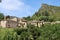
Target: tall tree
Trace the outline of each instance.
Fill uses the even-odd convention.
[[[0,13],[0,20],[3,20],[4,18],[4,14],[2,13]]]

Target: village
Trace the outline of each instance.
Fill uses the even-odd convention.
[[[0,27],[3,28],[17,28],[15,27],[27,28],[28,23],[29,24],[33,24],[32,25],[40,27],[45,24],[53,24],[60,23],[60,21],[50,22],[44,22],[43,20],[41,21],[34,20],[28,21],[24,19],[15,17],[16,18],[10,18],[9,16],[5,16],[3,21],[2,19],[0,22]]]
[[[40,25],[41,23],[42,22],[34,21],[26,21],[25,19],[21,19],[16,17],[15,18],[11,18],[8,16],[3,18],[5,19],[3,20],[1,20],[0,23],[0,27],[5,28],[10,28],[21,27],[26,28],[28,23],[30,23],[36,26],[37,26],[37,22],[38,22],[38,25],[40,27],[39,23]]]

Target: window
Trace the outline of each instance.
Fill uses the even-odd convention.
[[[10,28],[10,25],[8,25],[8,28]]]

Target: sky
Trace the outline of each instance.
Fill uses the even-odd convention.
[[[19,17],[21,18],[22,17],[32,16],[35,12],[37,12],[42,5],[43,4],[53,5],[56,6],[60,6],[60,0],[2,0],[2,2],[0,4],[0,13],[4,13],[2,14],[7,15]]]

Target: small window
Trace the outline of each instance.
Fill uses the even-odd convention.
[[[10,25],[8,25],[8,28],[10,28]]]

